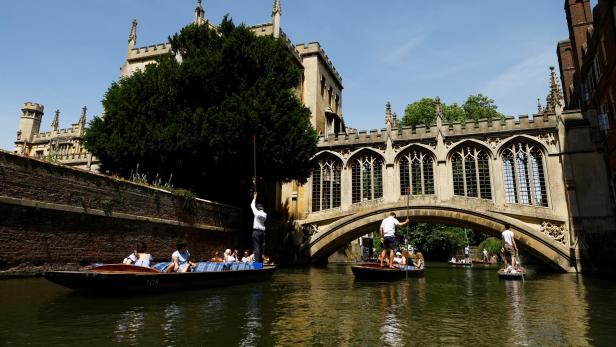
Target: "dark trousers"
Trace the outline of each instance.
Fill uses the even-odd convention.
[[[264,239],[265,233],[263,230],[253,229],[252,237],[253,241],[253,250],[255,262],[262,262],[262,246],[264,242]]]

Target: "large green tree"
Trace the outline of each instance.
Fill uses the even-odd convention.
[[[443,115],[446,121],[450,124],[454,122],[461,122],[469,120],[475,122],[481,119],[500,119],[505,116],[498,112],[493,100],[481,94],[470,95],[462,105],[455,103],[449,105],[442,102]],[[423,98],[418,101],[411,103],[406,107],[404,116],[400,123],[403,126],[432,125],[436,123],[436,114],[435,109],[436,103],[435,99],[429,98]]]
[[[310,159],[316,151],[316,134],[309,121],[310,111],[300,103],[295,90],[301,72],[285,42],[269,36],[258,37],[243,25],[237,26],[226,16],[216,31],[204,26],[189,25],[169,39],[173,48],[171,53],[140,71],[111,85],[103,100],[105,115],[91,122],[85,139],[88,150],[100,159],[102,171],[126,177],[139,165],[139,171],[163,177],[173,176],[172,182],[175,186],[192,190],[206,198],[229,203],[243,202],[252,180],[253,164],[253,137],[256,142],[258,176],[267,181],[305,181],[309,175]]]

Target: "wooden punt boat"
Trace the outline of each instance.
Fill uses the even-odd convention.
[[[45,278],[52,282],[74,290],[104,293],[127,294],[136,294],[197,289],[206,289],[211,287],[250,283],[257,281],[270,279],[275,270],[276,266],[265,266],[260,269],[215,271],[211,272],[165,273],[155,269],[121,264],[110,264],[97,267],[85,272],[69,271],[50,271],[45,273]]]
[[[451,259],[448,263],[453,266],[456,267],[470,267],[474,264],[470,263],[468,263],[452,262]]]
[[[476,260],[472,260],[472,263],[475,265],[495,266],[498,264],[495,262],[486,261]]]
[[[396,268],[392,269],[387,267],[380,267],[380,264],[376,263],[363,263],[352,266],[352,271],[356,278],[372,280],[389,280],[410,278],[424,277],[424,269],[402,270],[404,269]]]
[[[523,267],[522,269],[520,269],[515,272],[508,272],[503,269],[498,269],[498,274],[500,279],[515,280],[524,280],[524,275],[526,275],[526,271]]]

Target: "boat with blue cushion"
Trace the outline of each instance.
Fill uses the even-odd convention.
[[[393,269],[386,266],[382,267],[377,263],[362,263],[352,266],[352,271],[356,278],[371,280],[388,280],[423,277],[424,275],[424,268],[419,269],[413,266],[402,266],[393,268]]]
[[[156,292],[175,291],[195,289],[204,289],[212,287],[250,283],[270,279],[275,270],[275,266],[265,266],[260,263],[230,263],[198,262],[192,272],[182,273],[169,273],[163,272],[170,263],[159,263],[150,268],[121,264],[110,264],[94,266],[88,271],[50,271],[45,273],[45,278],[52,282],[75,290],[106,293],[137,294]]]

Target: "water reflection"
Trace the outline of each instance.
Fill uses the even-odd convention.
[[[499,280],[494,271],[455,270],[448,268],[427,268],[425,278],[381,283],[355,281],[348,266],[329,266],[324,268],[282,269],[277,272],[271,282],[198,291],[126,298],[77,295],[45,281],[35,279],[0,282],[0,345],[65,345],[86,346],[94,341],[101,345],[151,345],[300,346],[309,345],[332,346],[415,346],[448,345],[478,346],[491,345],[566,346],[609,345],[615,341],[616,302],[613,293],[616,286],[614,282],[565,274],[537,274],[525,283]]]
[[[508,299],[507,301],[509,330],[514,338],[515,343],[524,346],[529,346],[525,315],[524,298],[522,293],[523,289],[522,286],[524,282],[518,281],[505,281],[505,291]]]
[[[181,306],[174,304],[167,304],[163,311],[163,321],[160,326],[163,333],[163,343],[166,345],[171,345],[175,344],[175,341],[178,330],[183,330],[182,325],[184,321],[184,314],[185,308]]]
[[[144,313],[141,307],[121,314],[116,326],[115,332],[116,342],[128,342],[132,345],[136,344],[138,340],[138,336],[139,332],[143,330],[144,326]]]
[[[396,284],[386,284],[381,286],[380,291],[380,298],[381,310],[383,317],[382,323],[379,331],[381,334],[380,339],[381,343],[390,346],[398,346],[402,344],[402,335],[401,324],[397,316],[397,311],[400,304],[399,298],[396,294]],[[400,290],[402,297],[406,296],[406,303],[408,303],[408,290]]]
[[[243,347],[246,346],[256,346],[258,341],[259,341],[262,329],[262,314],[261,310],[262,298],[262,293],[258,290],[252,290],[249,295],[244,319],[245,323],[241,328],[244,336],[239,345]]]

